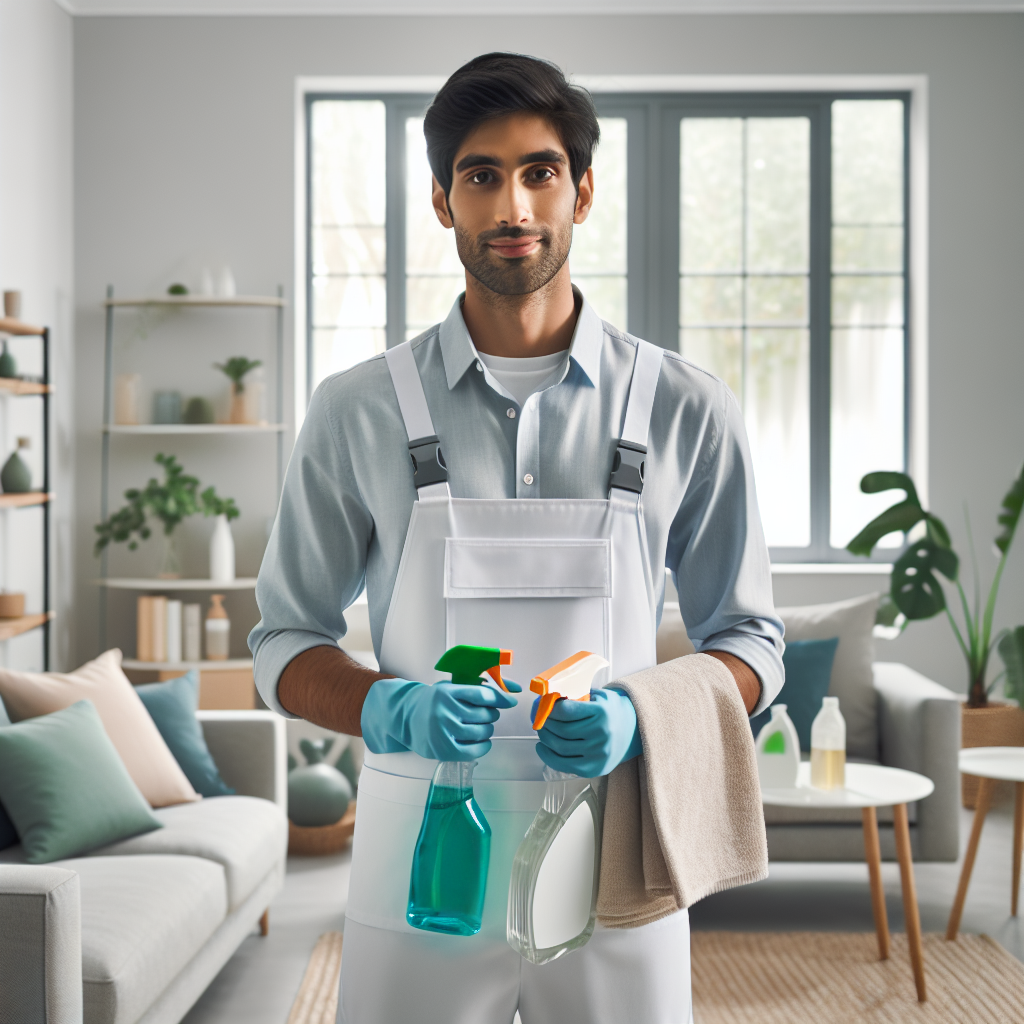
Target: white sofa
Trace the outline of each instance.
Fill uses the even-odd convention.
[[[287,774],[284,720],[266,711],[202,711],[198,713],[208,747],[224,779],[238,794],[155,810],[164,827],[77,858],[36,866],[25,864],[20,845],[0,852],[0,1024],[177,1024],[247,936],[251,934],[283,883],[287,844]]]

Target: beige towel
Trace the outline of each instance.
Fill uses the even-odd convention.
[[[614,686],[626,692],[635,706],[645,754],[618,766],[608,778],[597,911],[599,922],[608,927],[636,928],[691,905],[710,894],[768,877],[767,845],[753,741],[748,718],[732,673],[719,661],[705,654],[692,654],[615,681]]]

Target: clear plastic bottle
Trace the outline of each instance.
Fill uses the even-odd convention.
[[[838,698],[825,696],[821,709],[812,723],[811,736],[811,785],[816,788],[827,790],[845,787],[846,729],[845,721],[840,711]]]
[[[545,964],[588,942],[595,928],[599,871],[601,814],[597,797],[588,780],[546,768],[544,774],[547,785],[543,804],[530,826],[515,855],[509,889],[507,925],[507,941],[522,957],[535,964]]]
[[[464,762],[441,762],[434,772],[418,839],[414,852],[406,919],[412,927],[446,934],[469,936],[478,933],[481,927],[490,853],[491,829],[474,798],[472,783],[476,761]]]

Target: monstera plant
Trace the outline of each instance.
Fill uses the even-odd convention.
[[[984,605],[981,601],[981,580],[968,518],[967,528],[972,560],[973,603],[969,601],[960,577],[960,559],[953,549],[948,530],[941,520],[922,506],[912,479],[906,473],[878,472],[865,475],[860,484],[862,492],[870,494],[899,489],[905,497],[875,518],[846,546],[851,553],[868,557],[881,538],[896,531],[914,535],[893,565],[890,595],[879,610],[879,623],[904,627],[909,622],[945,613],[968,666],[968,708],[986,707],[992,688],[1005,673],[1008,682],[1007,695],[1022,700],[1024,693],[1019,693],[1024,656],[1024,627],[1002,632],[993,639],[993,621],[1001,579],[1024,504],[1024,468],[1004,496],[997,521],[1001,529],[993,542],[1000,556]],[[997,645],[1007,670],[985,685],[990,656]],[[943,578],[956,592],[962,620],[962,627],[947,602]]]

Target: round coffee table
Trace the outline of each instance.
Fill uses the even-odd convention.
[[[766,789],[762,791],[762,803],[775,806],[861,809],[866,858],[870,879],[873,913],[881,960],[889,957],[890,938],[881,873],[881,859],[876,807],[892,806],[896,849],[900,867],[903,902],[910,957],[919,1001],[925,1002],[926,995],[920,922],[916,893],[906,804],[927,798],[934,790],[934,783],[923,775],[887,766],[846,763],[845,789],[821,790],[810,786],[810,763],[801,762],[796,788],[791,789]]]
[[[972,829],[956,895],[948,924],[946,935],[947,940],[954,940],[958,932],[967,892],[985,818],[989,808],[995,780],[1015,781],[1015,802],[1011,894],[1011,914],[1016,917],[1021,873],[1021,861],[1024,848],[1024,747],[977,747],[960,750],[958,763],[960,772],[980,777]]]

